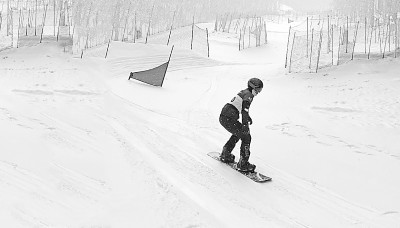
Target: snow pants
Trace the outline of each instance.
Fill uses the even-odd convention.
[[[229,132],[233,135],[229,138],[229,139],[224,146],[229,152],[233,152],[232,151],[239,140],[240,139],[241,140],[240,155],[241,157],[247,161],[250,156],[250,150],[251,136],[249,132],[250,131],[243,131],[243,125],[237,119],[233,119],[223,115],[220,115],[219,120],[220,124]]]

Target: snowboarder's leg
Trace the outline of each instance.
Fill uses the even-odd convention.
[[[224,146],[220,157],[221,161],[228,163],[234,162],[235,158],[236,157],[232,154],[231,153],[234,148],[236,144],[239,140],[239,137],[232,135],[225,145]]]
[[[241,136],[242,144],[241,142],[240,155],[240,159],[237,165],[237,168],[241,171],[247,172],[251,172],[254,171],[256,166],[248,162],[250,155],[250,151],[251,135],[248,133],[243,133]]]
[[[234,162],[235,156],[231,153],[240,138],[239,133],[241,128],[241,124],[238,120],[233,120],[227,117],[221,115],[219,120],[221,124],[226,130],[232,134],[232,135],[226,143],[223,148],[220,159],[224,162],[229,163]]]

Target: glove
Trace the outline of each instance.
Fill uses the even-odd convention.
[[[251,117],[249,115],[248,120],[249,125],[252,125],[253,122]]]

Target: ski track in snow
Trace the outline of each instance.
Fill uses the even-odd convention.
[[[190,132],[190,128],[182,129],[183,135],[176,132],[170,132],[170,128],[165,126],[161,129],[154,130],[149,128],[147,124],[144,130],[139,130],[137,125],[130,127],[126,124],[122,124],[124,128],[132,134],[138,134],[134,136],[127,136],[127,138],[141,138],[140,142],[148,142],[139,148],[148,148],[148,150],[141,153],[153,153],[165,163],[173,167],[176,173],[172,175],[174,179],[178,176],[188,172],[191,175],[187,175],[177,178],[183,178],[190,182],[196,182],[196,186],[201,186],[214,193],[216,198],[223,196],[225,191],[232,191],[240,186],[231,187],[229,190],[224,189],[220,189],[210,183],[217,183],[222,181],[217,180],[213,181],[215,173],[210,177],[213,172],[204,166],[204,162],[201,157],[194,157],[193,154],[199,147],[185,148],[180,148],[169,142],[174,142],[175,137],[181,139],[189,137],[194,141],[202,136],[196,136],[196,133]],[[302,204],[327,210],[329,214],[340,217],[348,221],[352,224],[361,224],[366,221],[368,221],[371,214],[376,213],[376,211],[356,205],[344,199],[318,187],[303,180],[286,175],[286,177],[279,172],[279,169],[269,174],[275,176],[279,179],[273,182],[272,187],[274,190],[275,195],[279,195],[283,198],[295,199],[298,203]],[[284,223],[295,224],[300,227],[309,227],[294,217],[288,217],[284,216],[285,213],[277,213],[265,207],[260,209],[251,205],[255,204],[268,205],[270,199],[263,200],[258,197],[253,198],[251,203],[244,203],[243,199],[238,199],[231,195],[227,200],[255,214],[261,218],[268,220],[273,218]],[[179,124],[174,124],[175,119],[150,110],[151,115],[162,115],[157,118],[165,118],[170,119],[162,122],[168,122],[172,126],[179,126]],[[256,195],[262,195],[263,190],[260,186]],[[272,190],[268,190],[264,195],[270,195]],[[233,185],[225,181],[221,185]],[[186,192],[189,196],[194,197],[192,192]],[[211,213],[218,214],[218,210]],[[187,143],[182,144],[187,146]],[[266,168],[271,170],[271,167]],[[149,158],[153,160],[156,158]],[[211,185],[213,189],[210,189]]]

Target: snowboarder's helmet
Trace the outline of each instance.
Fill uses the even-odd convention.
[[[248,84],[248,88],[254,90],[258,93],[260,93],[263,87],[263,83],[260,79],[256,78],[251,78],[250,80],[249,78]]]

